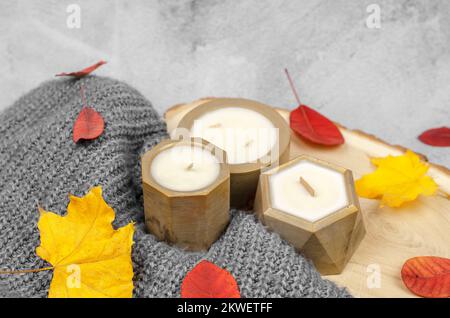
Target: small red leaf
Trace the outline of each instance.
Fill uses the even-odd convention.
[[[70,76],[79,78],[87,75],[91,73],[99,67],[107,63],[106,61],[101,60],[95,64],[85,68],[80,71],[73,72],[67,73],[63,72],[63,73],[56,74],[55,76]]]
[[[307,140],[319,144],[329,146],[339,145],[345,142],[343,137],[337,126],[327,118],[316,111],[305,105],[301,105],[290,113],[290,126],[294,131]]]
[[[203,260],[188,273],[184,279],[181,288],[181,298],[240,298],[240,292],[237,283],[232,275],[227,271],[208,261]]]
[[[91,107],[83,107],[76,120],[73,127],[73,140],[76,144],[80,139],[89,140],[95,139],[103,133],[104,129],[104,121],[102,116],[96,111]]]
[[[450,297],[450,259],[430,256],[413,257],[406,261],[402,268],[401,273],[402,279],[405,285],[410,291],[419,296],[430,298],[446,298]]]
[[[418,139],[424,143],[432,146],[443,147],[449,147],[450,145],[450,128],[446,127],[442,127],[438,128],[430,129],[422,133],[418,138]]]

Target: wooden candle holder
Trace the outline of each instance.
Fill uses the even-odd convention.
[[[308,156],[302,155],[282,165],[261,174],[255,201],[255,211],[263,223],[277,233],[314,262],[316,267],[322,275],[340,274],[364,237],[365,231],[359,201],[354,189],[354,183],[351,171]],[[271,193],[269,178],[274,174],[302,160],[313,162],[343,174],[345,182],[348,205],[314,222],[309,221],[277,209],[272,206]]]
[[[278,128],[278,142],[266,155],[274,159],[267,163],[260,160],[256,162],[237,164],[230,164],[231,190],[231,206],[236,208],[247,209],[251,209],[253,204],[261,170],[271,165],[278,165],[289,160],[290,138],[290,129],[287,123],[279,113],[270,106],[252,100],[233,98],[217,98],[208,101],[196,107],[187,113],[181,120],[178,125],[177,129],[182,128],[190,131],[196,119],[208,112],[227,107],[237,107],[249,109],[258,112],[271,121],[275,128]],[[175,130],[175,137],[177,133]]]
[[[144,200],[145,219],[147,230],[160,239],[189,250],[205,250],[219,238],[229,222],[230,194],[230,177],[228,165],[223,160],[225,153],[202,139],[193,139],[189,140],[177,141],[164,140],[142,156],[142,176]],[[219,175],[215,181],[207,187],[195,191],[185,192],[173,191],[162,186],[155,181],[151,173],[151,164],[154,158],[161,152],[167,149],[179,145],[187,145],[201,147],[209,150],[219,159],[220,165]]]

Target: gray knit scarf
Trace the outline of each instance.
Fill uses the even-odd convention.
[[[31,269],[49,266],[35,254],[35,249],[39,244],[37,204],[50,211],[64,215],[68,202],[68,193],[83,197],[93,186],[102,185],[105,201],[117,212],[114,226],[122,226],[131,221],[137,222],[132,255],[134,270],[134,297],[180,297],[180,284],[187,272],[204,258],[231,272],[236,279],[243,297],[350,297],[348,292],[329,281],[323,280],[312,264],[277,235],[266,230],[251,213],[231,210],[232,220],[225,233],[207,252],[199,253],[187,252],[158,241],[145,231],[140,171],[140,155],[168,136],[165,125],[148,101],[136,90],[121,82],[112,79],[89,76],[80,80],[63,79],[46,82],[22,97],[10,107],[0,114],[0,269]],[[0,276],[0,297],[46,297],[52,275],[51,270],[37,273]],[[97,139],[76,144],[72,141],[72,126],[81,108],[80,82],[84,83],[89,105],[102,114],[106,124],[104,134]]]

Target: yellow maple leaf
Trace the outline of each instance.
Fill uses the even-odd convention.
[[[372,199],[377,198],[381,198],[382,205],[387,205],[391,207],[398,207],[406,202],[415,200],[420,194],[425,195],[433,195],[436,191],[438,187],[434,180],[425,174],[428,170],[428,164],[422,163],[418,155],[409,150],[404,155],[396,156],[388,156],[384,158],[374,158],[370,161],[378,168],[374,172],[366,175],[356,181],[356,191],[359,196]]]
[[[40,232],[41,245],[36,249],[37,254],[52,265],[54,271],[48,297],[132,297],[133,283],[133,270],[131,258],[131,249],[133,242],[134,227],[133,222],[114,231],[112,224],[115,214],[112,208],[103,200],[101,187],[95,187],[87,195],[81,198],[71,195],[66,217],[40,209],[40,218],[38,224]]]

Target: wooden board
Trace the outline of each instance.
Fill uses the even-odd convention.
[[[450,258],[450,205],[448,199],[440,196],[420,197],[417,201],[407,204],[403,207],[395,209],[387,207],[380,208],[377,200],[360,199],[367,233],[360,246],[351,259],[349,263],[340,275],[324,276],[342,286],[346,286],[355,297],[415,297],[403,284],[400,277],[400,271],[403,264],[408,258],[424,255],[432,255]],[[389,155],[398,155],[403,153],[405,148],[388,144],[377,138],[360,131],[350,130],[340,126],[339,127],[346,141],[344,145],[334,148],[319,147],[306,143],[293,133],[291,143],[291,159],[301,154],[307,154],[336,164],[352,170],[356,179],[374,169],[369,161],[370,157],[383,157]],[[175,105],[166,112],[165,117],[169,132],[174,129],[179,121],[187,112],[208,99],[202,99],[189,104]],[[433,177],[443,191],[450,194],[450,172],[447,168],[430,163],[429,175]],[[373,273],[379,269],[380,281],[379,286],[371,284],[378,277]],[[287,121],[290,113],[283,109],[277,109]]]

